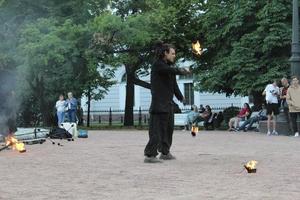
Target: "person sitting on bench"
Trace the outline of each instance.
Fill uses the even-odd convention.
[[[187,117],[187,125],[185,126],[185,130],[190,130],[193,122],[198,116],[199,114],[198,109],[196,105],[192,105],[191,108],[192,109],[188,112]]]
[[[256,123],[260,121],[267,120],[267,117],[266,110],[263,105],[263,107],[258,113],[258,114],[252,117],[251,117],[244,122],[237,130],[237,131],[241,131],[242,130],[246,132],[247,130],[251,130],[255,128],[252,127],[254,123]]]
[[[208,105],[205,106],[205,111],[197,116],[195,120],[193,122],[193,126],[197,125],[198,127],[198,123],[202,121],[206,122],[207,121],[209,120],[212,114],[212,111],[210,106]]]
[[[248,103],[244,103],[244,104],[243,108],[242,108],[237,116],[233,117],[230,119],[228,124],[229,128],[228,131],[233,131],[238,128],[239,124],[240,121],[247,120],[251,115],[251,111],[250,107]]]

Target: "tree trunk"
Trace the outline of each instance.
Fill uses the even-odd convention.
[[[90,88],[89,87],[87,96],[88,100],[87,103],[88,107],[87,114],[87,127],[90,127],[90,110],[91,96]]]
[[[35,96],[39,97],[40,105],[40,112],[42,119],[40,119],[40,116],[38,112],[35,124],[36,125],[38,126],[40,122],[40,120],[42,120],[43,126],[53,126],[57,125],[56,117],[55,113],[53,109],[53,102],[48,102],[50,101],[46,99],[46,96],[44,84],[44,77],[42,76],[36,81],[37,85],[36,86],[38,95]]]
[[[51,114],[51,112],[48,108],[49,108],[46,103],[44,91],[44,80],[42,75],[40,79],[37,79],[37,83],[36,87],[39,89],[37,90],[40,103],[40,111],[42,118],[43,126],[51,126],[51,124],[49,114],[49,110]],[[39,113],[37,116],[37,118],[35,124],[37,126],[38,126],[40,121],[39,117]]]
[[[253,99],[254,109],[256,110],[260,110],[262,107],[263,102],[264,104],[264,95],[263,97],[262,92],[254,91],[253,93],[252,91]]]
[[[124,125],[125,126],[133,126],[134,124],[134,117],[133,113],[134,101],[134,72],[133,72],[128,68],[130,67],[126,67],[126,73],[127,77],[126,84],[126,95],[125,108]]]

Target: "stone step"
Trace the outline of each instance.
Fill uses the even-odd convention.
[[[279,135],[285,135],[289,136],[290,135],[294,135],[294,134],[291,129],[289,125],[285,116],[284,113],[280,113],[277,118],[276,127],[276,131],[277,131]],[[260,121],[259,124],[259,132],[265,134],[267,133],[267,121]],[[300,127],[300,119],[298,119],[298,127]],[[271,123],[271,131],[273,125],[271,121]]]

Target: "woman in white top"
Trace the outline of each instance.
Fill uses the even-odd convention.
[[[61,95],[60,94],[59,99],[56,103],[57,116],[58,120],[58,126],[62,126],[60,125],[64,122],[65,110],[65,109],[67,105],[63,95]]]

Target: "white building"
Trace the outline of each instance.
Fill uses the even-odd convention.
[[[202,92],[198,92],[193,90],[193,81],[192,76],[177,76],[177,81],[180,89],[182,93],[185,97],[188,103],[189,104],[185,106],[176,100],[180,107],[185,109],[189,109],[191,105],[195,104],[199,107],[200,104],[204,105],[209,105],[213,108],[225,108],[233,105],[234,106],[242,107],[243,103],[248,102],[248,97],[232,96],[227,98],[225,94],[217,94]],[[126,76],[124,67],[121,67],[116,70],[115,77],[116,84],[111,87],[108,92],[104,99],[97,101],[91,100],[91,110],[95,115],[99,111],[106,111],[111,108],[113,111],[120,110],[122,111],[125,110],[126,88]],[[148,110],[150,106],[151,100],[151,95],[150,90],[139,86],[135,86],[135,95],[134,110],[138,110],[140,108],[143,110]],[[82,106],[85,114],[87,110],[87,106],[86,104],[87,100],[84,96],[82,99]],[[145,81],[150,82],[150,75],[144,77],[140,77],[140,79]]]

